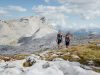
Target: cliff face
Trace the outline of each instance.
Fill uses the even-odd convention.
[[[27,37],[31,37],[32,39],[41,38],[49,34],[56,33],[56,29],[55,31],[52,26],[47,23],[45,17],[32,16],[30,17],[26,17],[19,19],[6,21],[0,20],[0,45],[17,45],[17,43],[20,38]]]
[[[0,54],[11,54],[9,55],[13,54],[26,53],[33,53],[33,51],[40,50],[44,50],[51,49],[56,47],[56,37],[57,31],[49,24],[47,22],[45,18],[45,17],[34,16],[34,17],[32,16],[30,17],[26,17],[18,19],[6,21],[0,20]]]

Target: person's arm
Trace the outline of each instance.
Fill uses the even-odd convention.
[[[64,35],[62,33],[62,41],[63,43],[63,39]]]
[[[56,38],[56,42],[58,42],[57,36]]]
[[[58,42],[57,38],[56,37],[56,42]]]

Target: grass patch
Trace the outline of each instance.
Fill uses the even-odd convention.
[[[80,62],[82,64],[86,65],[90,65],[90,60],[91,61],[93,61],[93,64],[91,64],[93,66],[100,67],[100,47],[99,46],[95,46],[100,43],[100,41],[96,41],[94,42],[90,42],[89,44],[85,45],[79,45],[71,46],[70,48],[58,50],[51,50],[44,52],[46,51],[39,51],[35,53],[37,55],[41,57],[41,59],[49,61],[51,61],[56,58],[61,58],[65,60],[74,61]],[[0,59],[7,61],[9,61],[13,59],[15,60],[19,60],[26,59],[24,58],[30,55],[28,54],[16,54],[18,55],[10,56],[0,56]],[[24,65],[22,66],[27,67],[31,66],[35,63],[30,62],[32,63],[28,62],[26,62],[22,64]],[[100,72],[100,70],[98,69],[93,69],[97,72]],[[43,53],[45,54],[42,54]]]
[[[13,59],[20,60],[25,59],[25,57],[29,56],[29,54],[19,54],[12,56]]]
[[[80,62],[82,64],[87,65],[91,66],[89,65],[93,66],[100,67],[100,47],[99,46],[95,46],[100,42],[95,43],[97,42],[93,43],[95,42],[91,43],[90,45],[90,43],[86,45],[81,45],[71,46],[70,48],[66,49],[57,50],[53,51],[55,50],[45,53],[47,54],[43,54],[45,55],[41,58],[44,58],[49,61],[51,61],[56,58],[61,58],[65,60],[74,61]],[[100,70],[98,69],[94,69],[94,71],[99,72],[100,72]],[[92,60],[93,63],[92,64],[90,63]]]
[[[90,45],[87,47],[93,50],[100,50],[100,46],[95,45],[91,44],[93,45]]]
[[[19,60],[26,59],[24,58],[30,55],[28,54],[18,54],[16,55],[11,56],[9,55],[0,55],[0,60],[9,61],[10,61],[13,60],[11,61],[15,60]]]
[[[33,62],[27,62],[27,61],[23,63],[23,67],[30,67],[35,63]]]

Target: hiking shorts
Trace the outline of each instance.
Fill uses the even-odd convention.
[[[59,45],[61,42],[62,44],[62,40],[58,40],[57,44]]]
[[[70,45],[70,41],[65,41],[65,45],[68,46]]]

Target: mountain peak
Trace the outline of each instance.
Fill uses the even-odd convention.
[[[0,20],[0,33],[1,31],[0,36],[0,40],[3,40],[1,41],[0,42],[1,46],[3,44],[7,44],[8,45],[13,42],[17,41],[20,37],[29,37],[33,36],[35,34],[35,39],[36,38],[40,38],[49,34],[54,33],[57,31],[54,29],[53,28],[50,24],[47,23],[49,22],[47,22],[45,17],[37,16],[30,16],[28,17],[24,17],[19,19],[15,19],[7,21]],[[36,35],[35,33],[37,32],[37,33]]]

